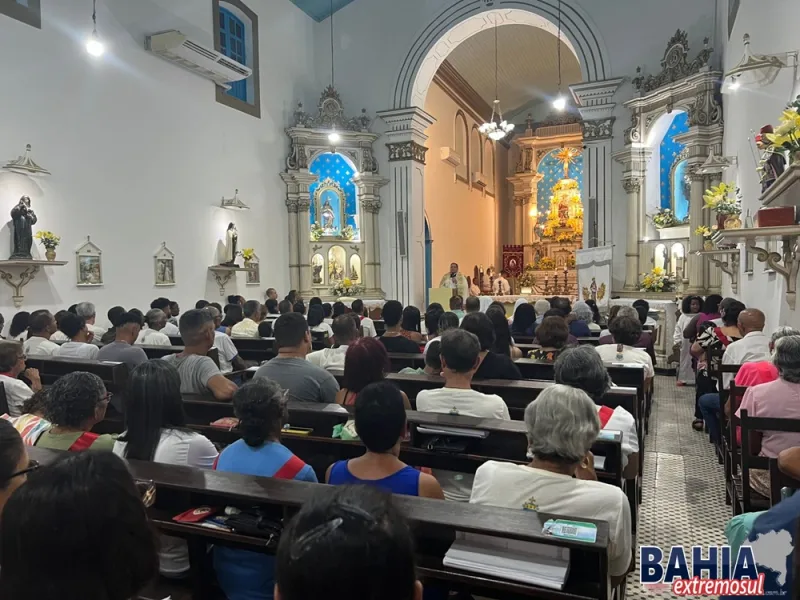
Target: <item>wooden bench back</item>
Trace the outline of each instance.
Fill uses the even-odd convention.
[[[108,391],[116,394],[124,392],[127,385],[129,370],[127,365],[123,363],[111,362],[74,358],[69,358],[30,356],[26,360],[26,365],[31,368],[36,368],[39,372],[43,385],[49,385],[59,378],[70,373],[80,371],[92,373],[100,377],[103,381]]]

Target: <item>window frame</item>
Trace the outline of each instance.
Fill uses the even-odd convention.
[[[0,0],[0,14],[4,15],[38,29],[41,29],[41,7],[40,0],[28,0],[28,5],[26,6],[19,3],[15,0]]]
[[[248,56],[246,44],[249,38],[251,51],[250,55],[251,61],[249,65],[253,72],[251,76],[253,87],[253,97],[249,98],[249,92],[245,92],[247,100],[243,100],[225,90],[219,86],[215,86],[215,94],[217,102],[256,118],[261,118],[260,70],[259,65],[259,32],[258,15],[240,0],[212,0],[212,9],[214,28],[214,46],[217,51],[223,54],[221,43],[219,17],[222,10],[226,11],[243,24],[245,30],[243,39],[245,45],[243,49],[246,61]],[[249,23],[243,21],[238,15],[237,11],[246,17]],[[231,6],[236,11],[230,11]],[[246,86],[247,80],[243,80]]]

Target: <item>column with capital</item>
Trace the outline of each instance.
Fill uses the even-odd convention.
[[[424,175],[427,149],[425,143],[428,138],[425,130],[437,120],[420,108],[412,106],[377,113],[390,128],[386,131],[389,166],[390,190],[389,207],[393,217],[388,221],[389,245],[389,255],[386,260],[390,273],[389,295],[408,305],[423,306],[425,297]]]
[[[290,289],[302,290],[304,296],[309,297],[312,292],[311,287],[310,242],[310,187],[319,177],[311,173],[306,169],[288,171],[280,175],[287,187],[286,205],[289,216],[289,257]]]
[[[361,224],[361,238],[364,242],[362,276],[363,281],[366,287],[365,296],[370,297],[383,298],[385,295],[381,286],[380,249],[380,228],[378,222],[378,217],[382,205],[379,193],[380,188],[388,184],[389,180],[373,173],[359,173],[354,178],[354,182],[357,187],[358,196],[361,206],[362,219]]]
[[[696,253],[703,250],[703,236],[694,235],[691,231],[687,261],[687,267],[689,284],[686,290],[686,294],[705,294],[707,285],[707,261]],[[703,197],[707,184],[707,176],[697,173],[697,164],[689,166],[690,183],[689,216],[692,230],[704,222]]]
[[[507,181],[513,185],[513,196],[515,211],[515,245],[525,245],[525,259],[526,264],[532,260],[532,220],[529,213],[532,206],[536,206],[537,190],[537,184],[542,178],[542,174],[527,172],[508,177]]]
[[[624,288],[627,292],[638,290],[639,262],[639,247],[638,224],[639,211],[641,203],[642,177],[633,175],[623,179],[623,186],[628,198],[628,208],[626,244],[626,274]]]

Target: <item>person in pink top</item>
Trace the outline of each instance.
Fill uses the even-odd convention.
[[[749,416],[771,418],[800,419],[800,335],[791,335],[780,338],[775,344],[773,362],[780,376],[777,380],[748,388],[736,415],[740,416],[742,409],[747,410]],[[770,431],[766,431],[761,434],[760,456],[776,459],[780,452],[788,448],[800,446],[800,433]],[[751,485],[754,490],[766,497],[770,497],[769,473],[764,470],[752,470],[751,475]]]

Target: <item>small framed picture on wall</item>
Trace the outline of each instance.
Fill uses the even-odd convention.
[[[92,242],[88,235],[86,242],[76,250],[77,279],[77,285],[81,287],[103,286],[102,250]]]
[[[175,255],[169,250],[164,242],[154,256],[154,274],[156,286],[172,286],[176,284],[175,275]]]

